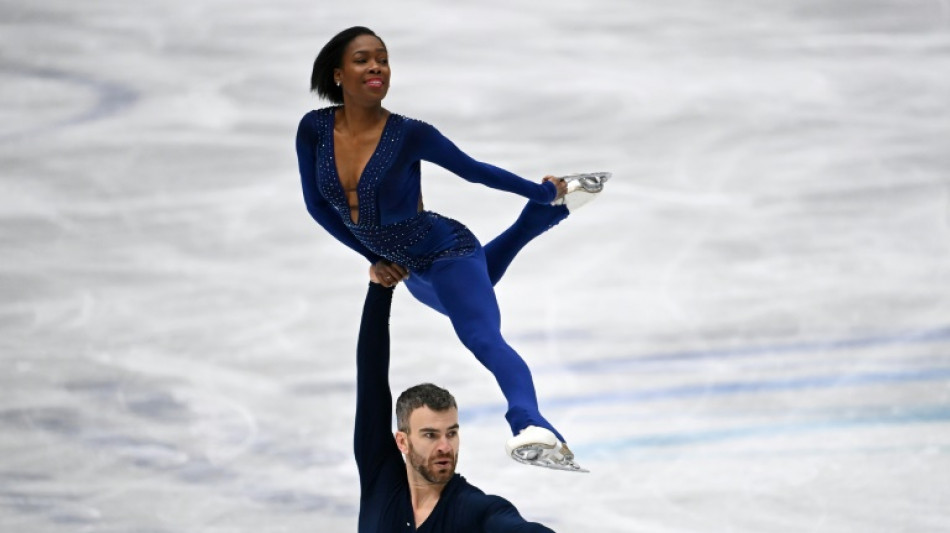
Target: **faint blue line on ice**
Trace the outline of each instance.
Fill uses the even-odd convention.
[[[639,391],[620,391],[566,398],[557,398],[546,402],[547,406],[565,407],[595,403],[620,403],[628,401],[644,401],[698,397],[808,389],[831,388],[917,381],[931,381],[950,378],[950,368],[932,368],[896,372],[862,373],[839,375],[812,376],[784,379],[718,383],[708,383]]]
[[[133,90],[121,84],[97,79],[77,73],[69,72],[46,67],[28,66],[7,66],[2,68],[0,72],[8,72],[36,78],[49,79],[86,87],[92,90],[97,96],[95,103],[81,112],[60,120],[23,129],[4,133],[0,133],[0,140],[7,139],[14,139],[37,134],[60,127],[69,126],[101,119],[120,112],[124,109],[131,106],[138,98],[138,94]]]
[[[637,436],[602,442],[594,442],[573,447],[583,450],[586,455],[611,453],[631,448],[668,447],[701,444],[767,436],[776,436],[802,433],[828,431],[858,427],[944,422],[950,421],[950,406],[941,405],[912,409],[908,411],[881,415],[782,423],[759,426],[751,426],[678,433]]]
[[[907,382],[932,381],[950,378],[950,367],[917,369],[895,372],[872,372],[837,375],[810,376],[797,378],[718,383],[709,383],[642,390],[623,390],[603,393],[546,399],[542,402],[545,408],[566,408],[599,404],[616,404],[639,403],[697,397],[706,397],[810,389],[824,389]],[[475,418],[502,411],[504,407],[497,405],[465,407],[463,418]]]
[[[750,356],[790,353],[802,353],[876,347],[880,346],[950,341],[950,325],[940,328],[890,335],[851,339],[845,339],[774,345],[698,350],[689,350],[669,353],[596,360],[585,360],[556,367],[547,367],[542,370],[566,370],[572,372],[594,372],[609,371],[618,367],[633,366],[640,364],[662,362]]]

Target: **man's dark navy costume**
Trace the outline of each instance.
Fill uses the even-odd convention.
[[[433,511],[420,527],[416,528],[405,463],[395,441],[391,426],[393,403],[388,378],[390,354],[389,321],[393,289],[370,283],[362,315],[357,354],[357,403],[354,448],[361,486],[359,533],[391,533],[403,531],[450,533],[553,533],[551,529],[539,524],[526,522],[511,503],[499,496],[487,495],[457,474],[447,483]]]

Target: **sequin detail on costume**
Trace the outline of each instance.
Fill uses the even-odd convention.
[[[350,231],[366,248],[388,260],[404,266],[413,271],[421,272],[428,269],[433,261],[444,258],[466,256],[475,251],[480,245],[472,233],[461,223],[433,212],[423,211],[411,217],[392,224],[381,225],[378,207],[378,193],[381,182],[403,142],[406,117],[395,114],[389,115],[376,149],[364,168],[357,186],[358,204],[358,222],[352,222],[349,205],[338,175],[333,146],[333,117],[337,107],[321,109],[316,115],[317,129],[320,135],[317,157],[319,191],[330,204]],[[437,225],[447,234],[442,246],[413,249],[428,238]]]
[[[461,223],[433,212],[424,211],[411,218],[390,225],[371,227],[359,225],[348,225],[349,229],[367,248],[391,261],[418,272],[427,270],[435,260],[451,257],[459,257],[468,255],[475,251],[480,245],[468,229]],[[433,231],[435,224],[446,224],[451,228],[452,246],[448,248],[436,248],[429,250],[413,251],[415,246],[425,241]]]

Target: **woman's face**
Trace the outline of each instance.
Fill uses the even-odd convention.
[[[388,61],[388,53],[384,45],[377,37],[370,35],[360,35],[352,40],[346,48],[343,54],[341,67],[335,70],[335,78],[340,84],[343,91],[345,101],[356,103],[365,102],[369,103],[381,101],[386,95],[388,91],[390,78],[390,69]]]

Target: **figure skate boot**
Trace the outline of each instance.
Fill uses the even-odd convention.
[[[506,450],[509,456],[521,463],[545,468],[578,472],[590,472],[574,463],[574,455],[565,444],[561,443],[550,430],[536,426],[528,426],[517,435],[509,439],[506,444]]]

